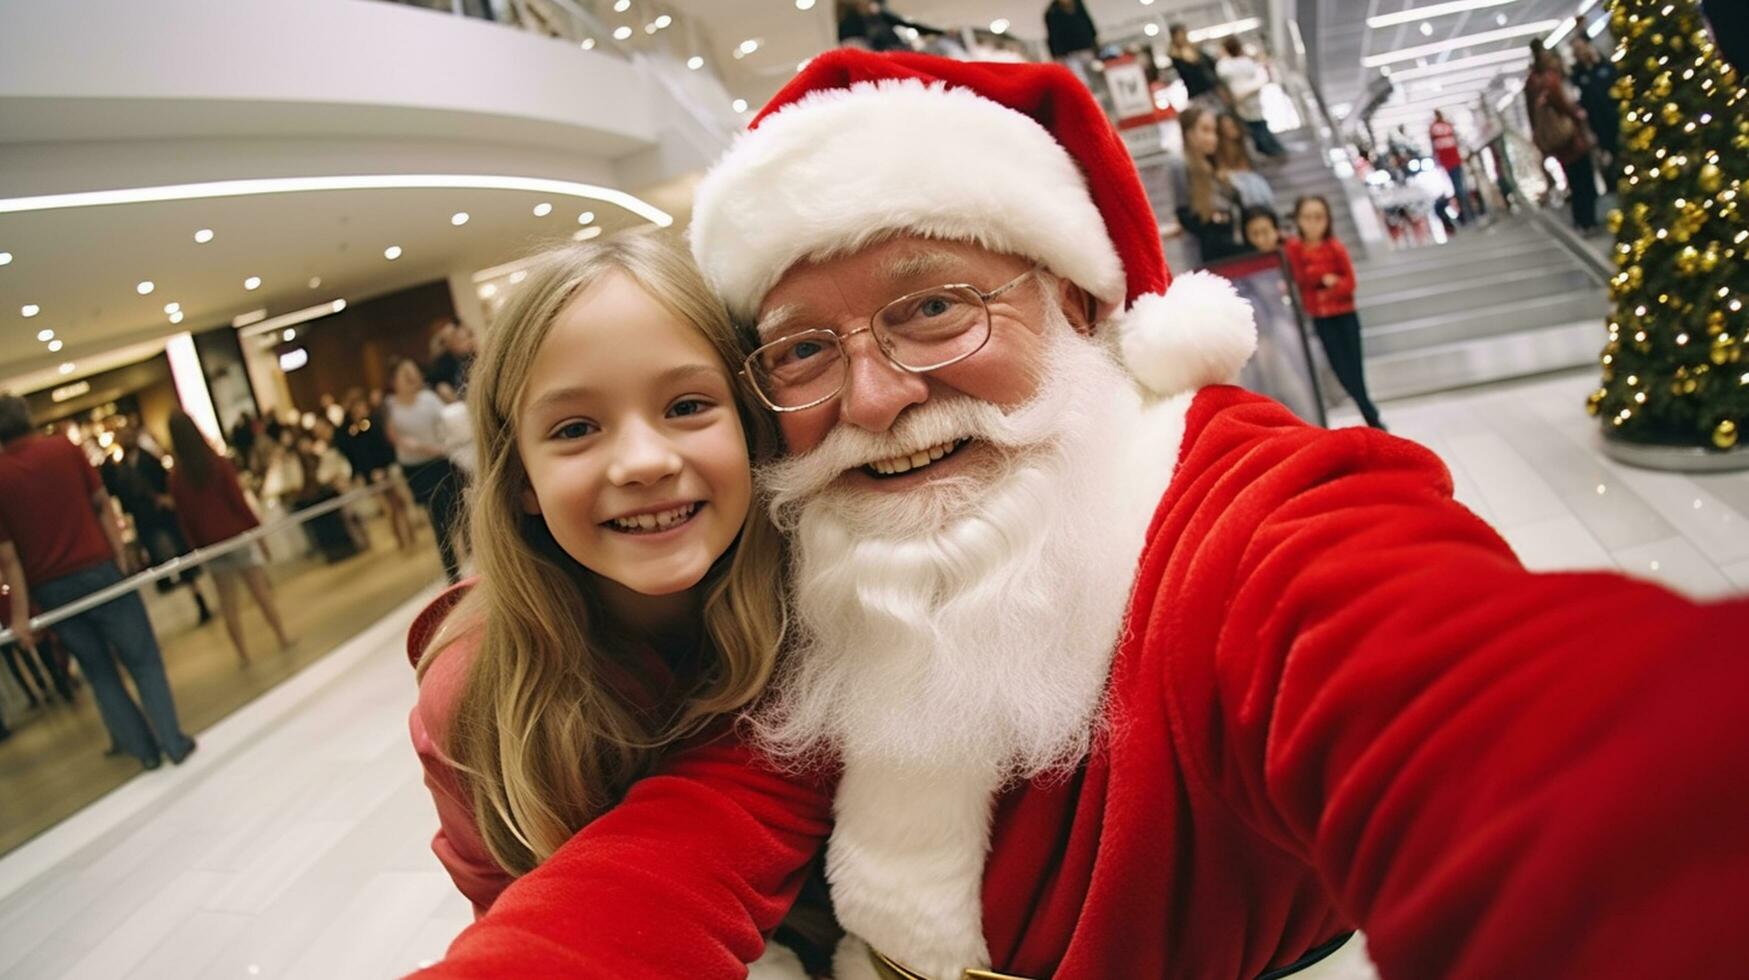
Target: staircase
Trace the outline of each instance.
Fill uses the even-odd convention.
[[[1398,398],[1594,364],[1604,340],[1606,292],[1549,234],[1527,219],[1509,217],[1488,228],[1462,230],[1447,244],[1357,258],[1358,301],[1369,390],[1375,400]]]
[[[1361,238],[1342,183],[1321,153],[1314,135],[1310,130],[1301,129],[1275,133],[1289,152],[1279,161],[1258,155],[1255,159],[1257,171],[1267,179],[1275,193],[1276,205],[1284,224],[1290,224],[1295,200],[1304,195],[1320,195],[1330,204],[1334,234],[1359,256]]]

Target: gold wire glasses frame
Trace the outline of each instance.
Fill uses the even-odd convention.
[[[908,293],[889,302],[869,317],[868,325],[842,335],[829,327],[800,331],[763,344],[745,358],[740,372],[757,396],[773,412],[784,413],[801,411],[819,406],[840,395],[848,377],[849,363],[844,344],[859,333],[870,333],[885,358],[898,369],[919,375],[963,361],[983,348],[991,335],[990,301],[1011,290],[1043,268],[1035,265],[1010,281],[987,292],[965,283],[946,284]]]

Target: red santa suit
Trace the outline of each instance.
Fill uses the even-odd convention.
[[[839,958],[839,976],[886,976],[860,948],[864,940],[902,965],[921,935],[969,927],[991,970],[1022,977],[1254,978],[1303,962],[1359,928],[1379,974],[1388,978],[1719,976],[1741,970],[1742,896],[1749,887],[1749,779],[1742,706],[1749,703],[1749,600],[1703,605],[1615,574],[1530,574],[1495,532],[1452,499],[1449,473],[1427,449],[1375,431],[1310,428],[1272,401],[1211,382],[1235,372],[1244,354],[1212,284],[1189,278],[1169,291],[1157,237],[1122,149],[1075,78],[1050,67],[994,67],[839,52],[818,57],[775,102],[797,114],[913,88],[860,81],[913,75],[996,102],[1067,147],[1106,238],[1090,247],[1055,175],[971,165],[918,192],[925,203],[881,202],[898,223],[1031,256],[1125,311],[1112,326],[1136,376],[1167,398],[1152,411],[1158,468],[1137,470],[1136,485],[1157,491],[1134,520],[1135,579],[1110,661],[1101,738],[1075,770],[999,789],[889,782],[870,772],[790,775],[760,767],[676,761],[506,891],[428,976],[739,977],[819,844],[818,805],[836,794],[830,881],[855,956]],[[701,188],[692,236],[708,276],[742,314],[793,260],[826,249],[841,215],[813,214],[813,240],[781,211],[816,207],[779,166],[807,166],[780,110],[745,139]],[[954,202],[1021,176],[1041,192],[1018,217],[953,211]],[[800,242],[731,233],[726,208],[788,228]],[[911,105],[900,113],[915,146],[923,133],[951,161],[957,148]],[[999,119],[969,136],[1007,162],[1020,157]],[[748,179],[780,188],[751,201]]]

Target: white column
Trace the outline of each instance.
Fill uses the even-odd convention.
[[[165,348],[180,405],[209,440],[221,446],[225,442],[207,383],[191,333],[182,332],[169,338]]]

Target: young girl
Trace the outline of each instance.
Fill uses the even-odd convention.
[[[190,417],[178,410],[169,417],[168,427],[176,463],[168,477],[168,489],[189,542],[197,548],[211,547],[259,526],[259,521],[244,496],[235,470],[228,460],[216,453]],[[215,558],[208,563],[218,593],[223,622],[241,663],[250,661],[242,627],[238,585],[245,585],[283,650],[291,646],[278,611],[271,584],[257,557],[256,545],[248,545]]]
[[[1246,248],[1240,234],[1238,216],[1240,210],[1236,193],[1216,158],[1219,142],[1215,113],[1193,104],[1180,114],[1184,143],[1184,159],[1172,165],[1177,216],[1186,231],[1197,242],[1201,263],[1208,263],[1242,253]]]
[[[667,237],[629,233],[599,244],[563,247],[539,258],[501,314],[470,376],[469,406],[481,455],[468,512],[478,579],[447,592],[420,615],[409,638],[421,685],[410,728],[441,818],[433,849],[480,914],[517,877],[543,862],[578,830],[610,811],[637,781],[668,762],[667,780],[652,780],[704,834],[734,825],[723,809],[776,795],[791,837],[763,827],[742,842],[762,859],[798,868],[826,830],[827,796],[762,769],[713,722],[751,703],[771,674],[782,625],[782,543],[752,495],[751,462],[776,446],[775,426],[733,375],[742,353],[728,317],[679,246]],[[752,950],[678,950],[676,963],[746,962],[759,952]],[[696,746],[676,761],[679,744]]]
[[[387,433],[414,499],[428,513],[446,575],[452,584],[459,580],[460,560],[453,533],[460,517],[462,476],[452,465],[445,450],[443,428],[444,403],[427,385],[418,364],[405,358],[391,367],[391,394],[385,401]]]
[[[1300,237],[1287,239],[1285,245],[1288,261],[1307,311],[1314,319],[1315,327],[1337,378],[1359,409],[1368,426],[1384,429],[1378,413],[1366,390],[1361,343],[1361,327],[1354,302],[1355,274],[1347,249],[1332,235],[1329,205],[1323,197],[1314,195],[1298,198],[1292,215]]]

